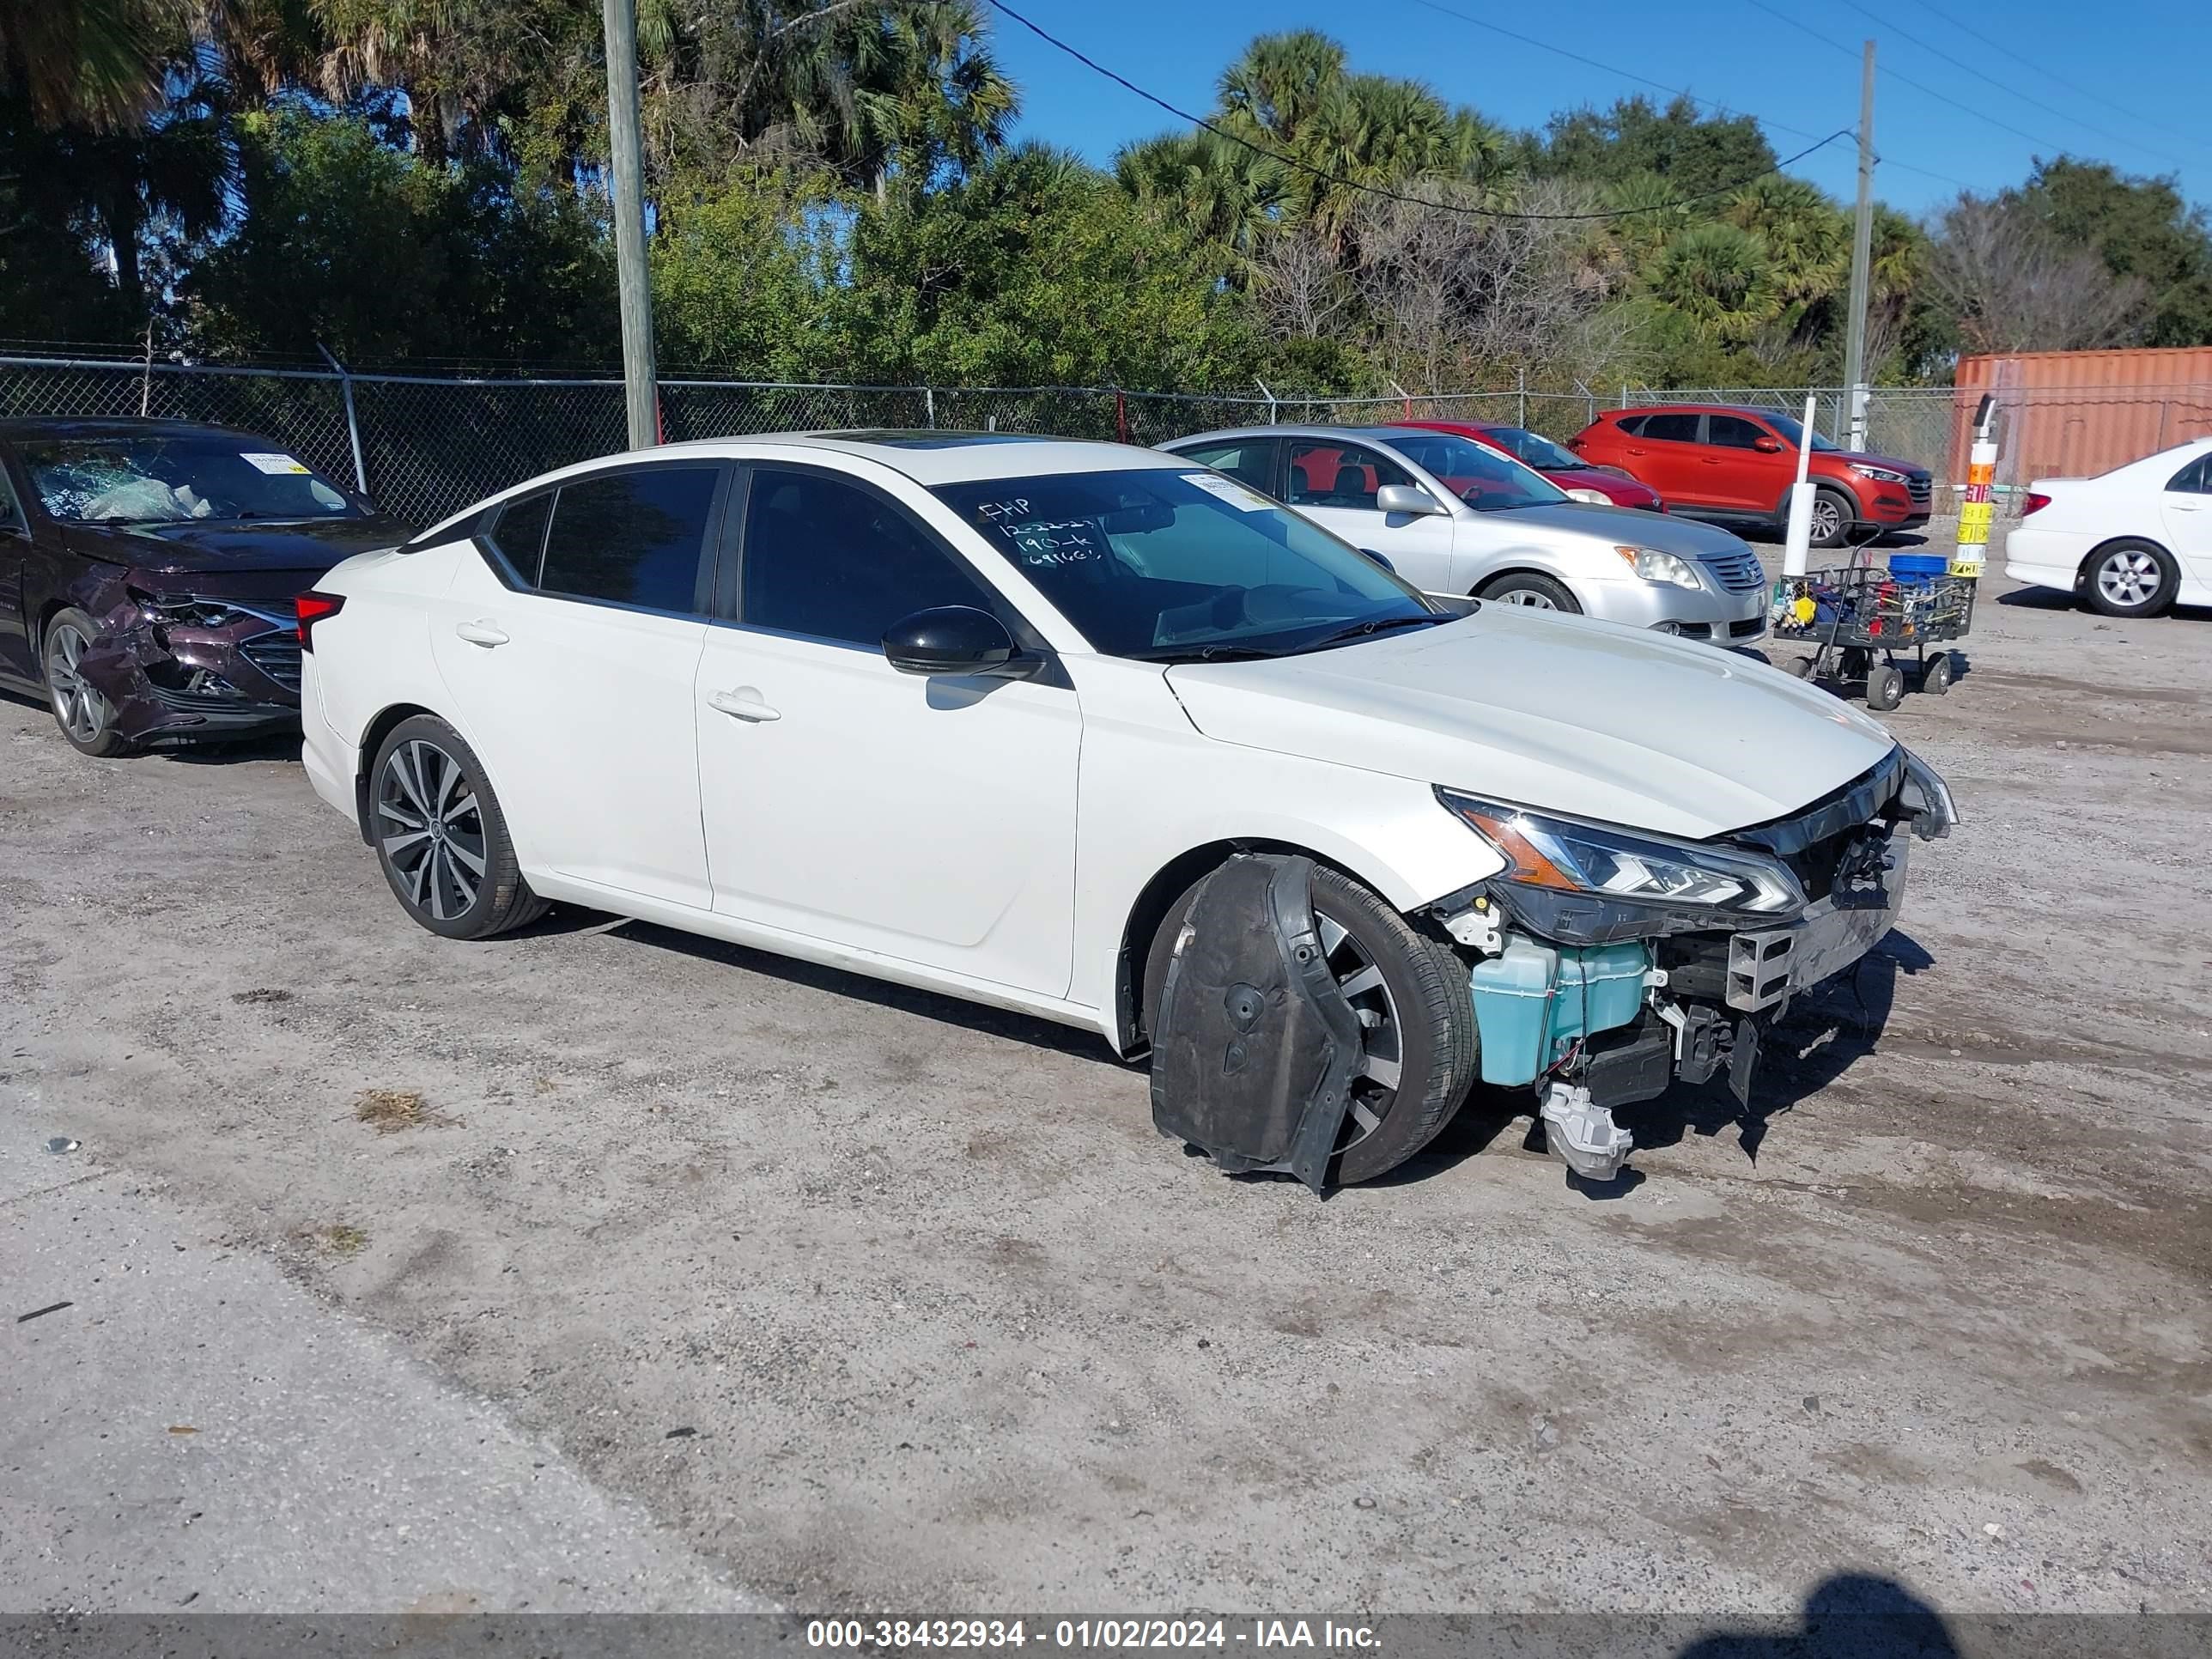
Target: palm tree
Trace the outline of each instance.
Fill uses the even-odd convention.
[[[1201,129],[1188,134],[1170,133],[1124,147],[1115,157],[1115,176],[1125,191],[1141,203],[1156,205],[1200,235],[1223,244],[1246,263],[1280,222],[1285,169],[1279,163]]]
[[[1782,313],[1785,301],[1775,274],[1771,253],[1762,236],[1723,222],[1711,222],[1686,228],[1668,243],[1646,281],[1652,295],[1682,315],[1704,337],[1730,345],[1747,343]]]
[[[109,132],[134,126],[148,119],[163,102],[169,63],[207,9],[189,0],[15,0],[0,11],[0,81],[27,99],[35,123],[49,128],[71,125]]]

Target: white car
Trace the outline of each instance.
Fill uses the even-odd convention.
[[[1443,610],[1316,526],[1219,475],[1149,449],[992,434],[854,433],[717,440],[594,460],[514,489],[397,548],[349,559],[301,601],[306,767],[319,796],[357,826],[409,915],[449,938],[485,938],[565,901],[1094,1029],[1125,1056],[1144,1049],[1190,894],[1206,874],[1243,850],[1299,848],[1320,861],[1311,895],[1331,968],[1364,1032],[1340,1178],[1371,1177],[1417,1151],[1461,1103],[1474,1080],[1586,1088],[1604,1043],[1491,1043],[1474,980],[1504,965],[1583,975],[1585,946],[1635,960],[1626,1011],[1649,1075],[1711,1071],[1737,1025],[1865,951],[1887,926],[1903,884],[1901,823],[1940,834],[1951,820],[1942,784],[1873,721],[1762,663],[1659,636],[1503,605]]]
[[[1577,613],[1727,646],[1753,645],[1767,634],[1770,586],[1756,551],[1728,529],[1668,514],[1578,501],[1522,462],[1457,434],[1407,428],[1266,426],[1195,434],[1161,446],[1241,479],[1373,555],[1423,591]]]
[[[2006,574],[2015,580],[2072,592],[2105,615],[2126,617],[2154,616],[2174,604],[2212,605],[2212,438],[2203,436],[2090,478],[2036,479],[2029,485],[2023,520],[2006,535]]]

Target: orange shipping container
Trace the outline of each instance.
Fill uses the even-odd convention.
[[[2027,353],[1965,356],[1958,363],[1950,477],[1964,478],[1975,410],[1984,392],[1995,394],[2002,414],[1996,477],[2001,484],[2024,485],[2036,477],[2095,475],[2194,437],[2212,434],[2212,347]]]

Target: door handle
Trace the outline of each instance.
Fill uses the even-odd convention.
[[[746,688],[739,692],[714,692],[708,697],[708,704],[719,711],[752,723],[771,722],[781,719],[780,711],[766,704],[757,691]]]
[[[2180,499],[2182,500],[2169,500],[2168,505],[2175,510],[2186,511],[2197,511],[2201,509],[2205,503],[2199,500]]]
[[[486,648],[495,647],[509,641],[510,636],[492,623],[482,620],[457,623],[455,633],[463,640]]]

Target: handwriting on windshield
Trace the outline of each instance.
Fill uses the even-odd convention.
[[[1091,524],[1084,519],[1058,521],[1045,521],[1000,526],[1025,564],[1040,568],[1051,568],[1101,559],[1106,555],[1093,538]]]

